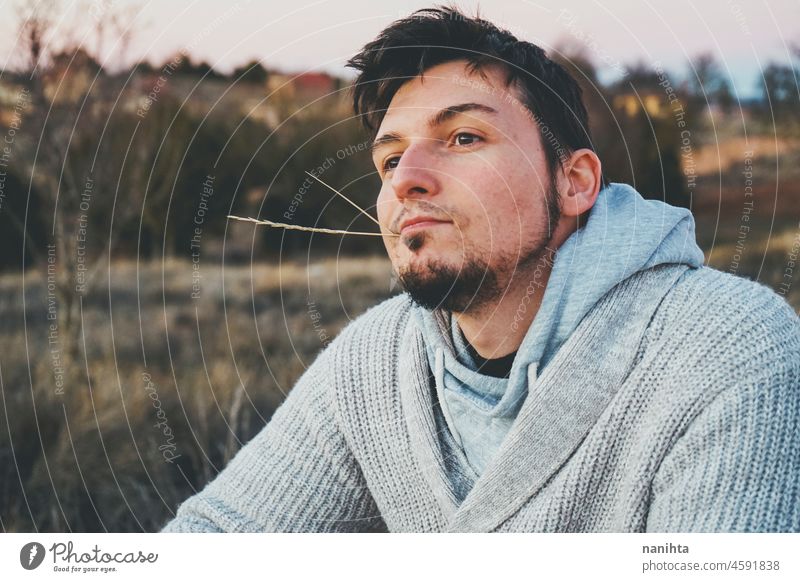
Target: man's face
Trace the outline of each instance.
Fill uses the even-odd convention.
[[[502,70],[485,68],[483,74],[467,72],[465,61],[456,61],[429,68],[423,76],[406,82],[395,95],[378,130],[372,158],[383,181],[376,207],[381,229],[401,236],[384,238],[387,251],[402,284],[417,302],[431,309],[438,306],[462,313],[497,299],[506,290],[514,274],[535,262],[550,240],[559,218],[557,199],[547,166],[539,127],[519,99],[516,89],[505,85]]]

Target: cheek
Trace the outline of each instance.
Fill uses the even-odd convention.
[[[382,230],[389,231],[393,217],[395,216],[396,202],[392,202],[394,197],[388,195],[386,187],[382,187],[378,195],[376,202],[376,210],[377,218]],[[397,237],[385,237],[382,238],[385,249],[390,257],[394,256],[398,241]]]
[[[526,233],[532,229],[537,228],[540,222],[538,218],[539,212],[532,197],[526,193],[519,195],[512,194],[504,185],[502,190],[495,191],[493,195],[475,206],[472,210],[470,230],[472,246],[488,252],[517,253],[526,237]]]
[[[387,189],[386,187],[382,187],[378,195],[376,203],[376,210],[378,221],[384,228],[388,228],[390,226],[390,222],[393,216],[394,206],[392,203],[392,197],[388,195]]]
[[[498,191],[496,182],[494,192],[487,188],[479,199],[472,199],[467,210],[470,218],[470,227],[473,232],[483,233],[485,237],[490,235],[495,238],[502,237],[507,230],[514,227],[517,223],[518,218],[524,211],[511,193],[503,186]]]

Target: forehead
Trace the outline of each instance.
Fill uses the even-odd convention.
[[[505,73],[500,67],[486,67],[478,71],[468,70],[466,61],[454,61],[435,66],[425,71],[424,75],[416,77],[403,84],[395,94],[382,121],[379,132],[398,129],[408,125],[416,127],[422,124],[435,112],[459,103],[480,103],[491,107],[498,111],[496,123],[513,126],[522,123],[534,123],[531,115],[519,98],[517,90],[511,85],[507,86],[505,82]]]

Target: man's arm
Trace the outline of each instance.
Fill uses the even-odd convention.
[[[224,470],[199,493],[182,503],[175,518],[164,527],[164,532],[237,531],[321,531],[332,532],[385,530],[377,508],[367,488],[359,467],[343,437],[331,392],[333,388],[332,344],[305,372],[264,429],[240,451]]]
[[[647,531],[695,532],[800,531],[800,351],[793,349],[772,363],[753,362],[758,377],[724,389],[695,418],[664,459],[653,482],[651,504],[647,522]]]

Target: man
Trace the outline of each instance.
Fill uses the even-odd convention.
[[[378,305],[351,323],[305,372],[270,422],[204,490],[184,503],[165,531],[800,531],[800,322],[786,302],[763,285],[704,267],[690,212],[643,198],[628,185],[603,183],[601,164],[593,148],[577,83],[540,50],[487,23],[448,9],[424,10],[391,25],[349,63],[361,72],[355,84],[355,108],[374,137],[373,158],[382,183],[376,207],[388,254],[406,292]]]

